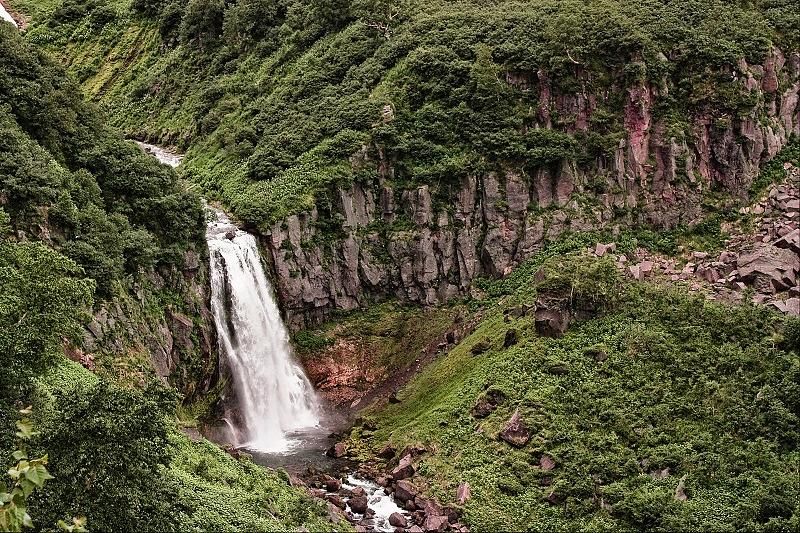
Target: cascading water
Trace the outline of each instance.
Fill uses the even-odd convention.
[[[238,446],[266,453],[279,453],[289,451],[294,443],[291,434],[303,429],[318,426],[320,422],[316,395],[301,367],[294,361],[289,343],[289,335],[282,321],[279,310],[262,266],[255,238],[235,226],[221,213],[217,213],[217,220],[208,224],[207,237],[210,254],[212,297],[212,310],[217,328],[221,354],[226,358],[232,374],[242,421],[245,427],[239,428],[240,440]]]

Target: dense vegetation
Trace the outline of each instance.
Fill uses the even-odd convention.
[[[22,40],[9,24],[0,24],[0,368],[0,463],[3,473],[19,459],[14,429],[19,409],[31,404],[36,434],[27,444],[30,457],[49,456],[47,467],[53,476],[41,490],[27,497],[28,511],[36,526],[45,529],[84,514],[90,529],[104,531],[288,530],[303,524],[316,530],[330,529],[324,510],[290,487],[284,477],[245,461],[240,463],[209,443],[193,443],[180,433],[175,422],[176,391],[145,375],[139,383],[118,383],[104,375],[96,375],[64,357],[66,345],[81,346],[86,322],[95,302],[126,297],[134,282],[149,271],[180,265],[188,249],[202,250],[204,221],[200,199],[185,190],[172,171],[159,165],[106,127],[96,108],[85,103],[62,69]]]
[[[392,163],[394,185],[430,184],[446,200],[448,185],[464,175],[511,163],[530,171],[568,158],[587,165],[608,155],[622,136],[621,110],[627,86],[646,80],[664,89],[656,111],[679,140],[687,133],[692,112],[709,110],[718,116],[742,114],[756,105],[731,75],[741,57],[760,64],[772,45],[797,50],[800,28],[792,0],[729,2],[719,0],[418,2],[411,0],[133,0],[68,0],[38,4],[29,39],[62,54],[71,71],[94,97],[107,104],[113,120],[131,134],[190,148],[187,172],[211,194],[219,196],[243,219],[255,225],[268,225],[288,213],[316,204],[326,212],[328,184],[374,176],[380,161]],[[574,116],[552,116],[553,130],[537,129],[538,92],[526,88],[539,70],[551,80],[554,93],[570,94],[583,90],[602,96],[587,132],[575,131]],[[32,2],[16,0],[23,8]]]
[[[800,320],[785,318],[753,305],[730,307],[705,301],[678,288],[623,283],[612,263],[572,254],[536,257],[511,283],[497,286],[486,317],[472,335],[427,369],[400,396],[401,403],[387,405],[371,414],[377,430],[363,441],[357,428],[350,442],[366,456],[373,456],[388,440],[400,449],[407,444],[421,444],[430,451],[422,456],[417,483],[444,501],[453,501],[458,483],[469,482],[473,496],[463,508],[466,521],[479,531],[516,530],[795,531],[800,517],[800,487],[797,482],[799,425]],[[573,305],[600,313],[573,327],[560,339],[545,338],[536,333],[531,315],[509,320],[503,312],[530,303],[542,292],[571,294]],[[519,409],[533,436],[526,446],[516,449],[496,437],[514,410]],[[501,400],[497,409],[485,418],[472,417],[472,407],[487,395]],[[506,332],[515,329],[519,343],[504,349]],[[551,472],[538,467],[543,454],[557,463]],[[679,483],[688,499],[675,498]],[[472,348],[481,342],[483,352],[476,356]],[[543,265],[545,276],[533,276]]]

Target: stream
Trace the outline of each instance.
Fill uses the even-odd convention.
[[[230,408],[219,427],[213,430],[215,441],[232,443],[235,449],[248,452],[256,463],[272,468],[282,468],[294,476],[311,475],[319,480],[320,476],[339,479],[330,490],[310,489],[311,494],[327,501],[331,515],[343,517],[369,531],[392,532],[396,527],[389,522],[391,515],[399,515],[410,524],[411,514],[397,505],[391,495],[382,487],[355,474],[357,464],[345,459],[333,459],[325,453],[334,443],[333,433],[346,427],[346,417],[322,404],[292,352],[289,333],[283,322],[275,295],[264,269],[256,238],[240,228],[221,210],[208,206],[210,214],[206,235],[210,254],[211,307],[218,335],[220,356],[229,368],[233,378],[234,408]],[[173,151],[137,141],[137,146],[164,164],[174,167],[180,166],[183,156]]]

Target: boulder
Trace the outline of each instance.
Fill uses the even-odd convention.
[[[614,243],[606,244],[598,243],[595,248],[594,253],[598,257],[603,257],[607,253],[616,251],[616,244]]]
[[[554,469],[556,465],[555,459],[546,454],[541,457],[539,462],[540,468],[544,471],[550,471]]]
[[[336,492],[340,490],[341,486],[341,481],[326,474],[323,478],[323,483],[326,489],[331,492]]]
[[[570,320],[570,315],[567,310],[559,308],[537,307],[535,314],[535,325],[537,333],[542,336],[555,338],[563,336],[569,326]]]
[[[435,515],[428,515],[425,519],[423,526],[424,532],[439,532],[444,531],[449,526],[449,521],[447,516]]]
[[[412,463],[413,460],[411,454],[404,456],[400,461],[397,467],[393,469],[391,474],[394,480],[402,480],[413,476],[415,469]]]
[[[396,499],[402,502],[413,501],[417,494],[418,494],[418,490],[414,484],[407,480],[399,480],[395,485],[395,490],[394,494]]]
[[[423,533],[423,529],[419,526],[418,525],[414,525],[407,530],[408,532],[409,533]]]
[[[341,509],[345,509],[346,505],[345,501],[339,496],[334,494],[330,494],[326,496],[326,499],[337,507]]]
[[[347,444],[343,442],[339,442],[332,446],[326,451],[326,455],[330,457],[336,458],[340,458],[346,455],[347,451]]]
[[[397,449],[391,445],[387,445],[382,448],[378,453],[378,457],[385,459],[391,459],[395,456]]]
[[[368,499],[366,495],[361,496],[354,496],[347,501],[349,508],[350,506],[351,511],[358,514],[362,514],[366,513],[368,506]]]
[[[499,438],[515,447],[522,447],[527,444],[531,437],[531,433],[524,422],[518,408],[516,409],[513,415],[507,422],[504,428],[499,434]]]
[[[328,518],[330,522],[335,523],[348,520],[347,514],[341,509],[331,502],[328,502],[327,506],[328,514]]]
[[[774,246],[792,251],[795,255],[800,255],[800,228],[792,231],[784,235],[774,243]]]
[[[408,521],[405,516],[397,512],[390,514],[388,521],[389,520],[390,525],[400,528],[406,528],[408,524]]]
[[[737,261],[737,268],[740,279],[745,282],[753,285],[757,291],[764,293],[781,292],[797,284],[797,273],[800,268],[800,260],[796,254],[789,250],[772,246],[762,246],[749,253],[741,255]]]
[[[468,482],[463,482],[458,485],[456,496],[456,501],[460,504],[458,505],[463,505],[470,499],[471,495],[470,486]]]

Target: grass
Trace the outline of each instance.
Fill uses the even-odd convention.
[[[420,483],[444,502],[453,502],[459,482],[470,482],[473,498],[463,507],[464,519],[476,531],[509,530],[789,530],[798,524],[797,384],[800,372],[797,348],[784,334],[799,324],[753,306],[725,307],[669,288],[641,284],[626,286],[621,301],[607,314],[572,327],[562,339],[539,338],[530,316],[505,322],[501,311],[512,303],[534,303],[536,287],[530,279],[511,296],[497,301],[475,332],[444,357],[427,367],[399,396],[402,401],[367,413],[379,426],[372,439],[357,444],[375,452],[387,441],[399,447],[420,442],[430,450],[419,467]],[[499,430],[517,407],[534,433],[529,445],[516,450],[496,438]],[[508,400],[485,420],[474,420],[469,411],[487,388],[503,390]],[[507,350],[501,347],[507,329],[517,329],[521,342]],[[555,458],[557,469],[546,473],[537,466],[542,453]],[[471,346],[487,338],[492,348],[480,356],[471,355]],[[680,502],[673,498],[679,479],[684,479],[688,501]],[[600,348],[609,356],[600,364],[591,356]],[[658,480],[649,474],[669,467],[669,476]],[[544,501],[552,490],[560,498],[557,506]],[[569,370],[566,374],[550,372],[558,365]]]

